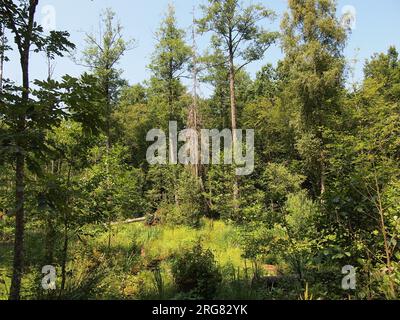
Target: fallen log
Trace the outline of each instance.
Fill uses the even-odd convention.
[[[111,223],[111,225],[131,224],[132,223],[142,222],[146,220],[146,217],[140,217],[142,218],[128,219],[124,221],[114,222]]]

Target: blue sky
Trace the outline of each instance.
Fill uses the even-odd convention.
[[[76,44],[79,52],[84,46],[84,33],[97,31],[99,24],[99,15],[105,8],[110,7],[115,11],[124,28],[124,35],[128,38],[133,38],[137,40],[137,47],[124,56],[119,67],[124,70],[123,76],[132,84],[143,81],[149,77],[149,72],[147,68],[155,43],[153,35],[157,28],[169,3],[174,3],[179,26],[189,31],[192,19],[192,9],[207,0],[149,0],[145,1],[133,0],[40,0],[37,20],[40,24],[45,16],[41,9],[46,6],[53,6],[56,14],[55,19],[57,30],[68,30],[71,34],[71,40]],[[400,0],[338,0],[338,16],[345,5],[352,5],[356,10],[356,26],[349,38],[345,54],[348,59],[358,59],[355,70],[355,79],[359,81],[362,77],[362,70],[365,59],[369,58],[374,52],[385,52],[391,44],[400,48]],[[76,65],[67,58],[57,60],[54,76],[57,78],[66,73],[77,77],[85,68]],[[283,55],[278,45],[268,51],[263,61],[251,64],[247,69],[253,77],[262,65],[268,63],[276,63]],[[278,13],[278,19],[267,27],[273,30],[278,30],[282,14],[287,8],[287,0],[257,0]],[[35,53],[31,64],[31,79],[44,79],[47,73],[44,56]],[[11,56],[11,61],[5,65],[5,76],[19,82],[20,75],[17,57],[14,52]],[[198,39],[200,51],[207,47],[207,38]],[[203,94],[207,95],[208,88],[202,88]],[[248,4],[250,0],[243,0]],[[201,14],[198,10],[197,15]]]

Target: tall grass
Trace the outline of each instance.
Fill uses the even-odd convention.
[[[64,293],[58,295],[58,291],[52,294],[53,298],[57,296],[70,299],[173,299],[179,296],[174,284],[171,269],[172,262],[176,254],[192,247],[200,241],[203,247],[212,251],[223,276],[223,280],[218,291],[218,298],[225,299],[255,298],[259,297],[254,291],[251,285],[251,275],[253,271],[242,257],[242,251],[237,241],[237,230],[232,226],[220,221],[212,221],[204,218],[201,223],[201,227],[196,229],[184,226],[166,226],[162,225],[150,227],[140,223],[113,226],[110,249],[108,246],[108,232],[93,226],[85,230],[85,236],[77,237],[71,234],[71,240],[69,254],[67,288]],[[28,290],[25,297],[37,296],[40,285],[41,274],[39,268],[34,267],[28,270],[29,274],[25,274],[25,283]],[[0,298],[6,299],[5,289],[9,282],[7,276],[3,286],[1,278],[10,271],[10,258],[6,250],[0,247],[0,256],[6,257],[0,265]],[[40,237],[36,235],[28,238],[28,253],[30,247],[40,248],[37,244]],[[32,261],[35,267],[39,261],[40,253],[35,252],[35,257]],[[46,292],[42,296],[46,297]]]

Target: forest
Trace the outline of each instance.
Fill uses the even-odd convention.
[[[351,16],[340,16],[335,0],[288,0],[277,30],[270,23],[277,18],[273,1],[207,0],[197,2],[191,26],[180,25],[173,3],[166,7],[155,33],[153,52],[146,64],[151,76],[141,83],[128,83],[120,66],[121,59],[130,51],[133,57],[140,43],[125,36],[125,30],[113,8],[102,8],[97,31],[83,34],[86,47],[80,51],[70,38],[70,30],[45,30],[38,20],[39,0],[0,0],[0,300],[395,300],[400,298],[400,61],[396,47],[392,46],[364,61],[362,81],[352,81],[352,66],[345,52],[351,32]],[[85,68],[80,75],[53,76],[56,62],[68,58]],[[33,56],[47,64],[47,76],[41,80],[32,77]],[[271,48],[281,48],[284,57],[276,64],[268,60]],[[18,66],[21,78],[16,81],[7,71],[7,65]],[[248,66],[258,61],[263,65],[253,77],[248,71]],[[203,134],[211,132],[212,157]],[[212,89],[205,96],[199,88],[204,85]],[[207,48],[199,48],[200,41],[207,41]]]

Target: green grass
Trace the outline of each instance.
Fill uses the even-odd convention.
[[[175,254],[191,247],[201,240],[203,247],[212,251],[223,274],[223,282],[221,290],[221,298],[235,298],[232,292],[243,293],[243,288],[235,288],[234,286],[243,286],[243,279],[238,279],[245,276],[246,272],[251,274],[251,270],[245,270],[247,264],[242,257],[242,252],[236,238],[236,228],[221,221],[214,221],[203,219],[200,228],[196,229],[184,226],[160,226],[150,227],[140,223],[115,225],[112,229],[111,248],[107,248],[109,233],[96,227],[89,227],[84,231],[89,231],[94,236],[81,236],[79,240],[71,235],[68,269],[69,273],[67,284],[69,288],[65,298],[110,299],[172,299],[177,295],[171,272],[171,263]],[[40,235],[26,236],[26,255],[28,268],[23,280],[25,298],[34,297],[40,284],[36,282],[41,278],[39,261],[42,253],[38,252]],[[3,273],[9,288],[9,278],[11,273],[12,247],[8,244],[0,244],[0,282]],[[156,273],[151,266],[155,261],[160,265],[159,271],[162,281],[162,290],[157,286]],[[6,292],[2,292],[4,285],[0,284],[0,299],[7,298]],[[57,265],[58,275],[61,269]]]
[[[127,250],[135,243],[142,248],[145,256],[151,258],[166,258],[174,254],[190,247],[200,240],[205,248],[211,249],[214,254],[216,259],[221,266],[228,264],[232,264],[236,267],[242,268],[245,264],[241,256],[242,252],[235,238],[236,232],[234,228],[220,221],[211,221],[204,218],[201,229],[194,229],[184,226],[165,226],[147,227],[141,223],[113,226],[113,234],[111,243],[113,248],[118,247],[123,248]],[[109,235],[105,233],[95,239],[93,243],[96,246],[103,247],[107,245]]]
[[[235,228],[220,221],[214,221],[203,219],[201,228],[195,229],[184,226],[164,226],[148,227],[140,223],[134,224],[115,226],[111,243],[113,248],[123,248],[128,251],[134,243],[140,248],[141,252],[140,258],[141,270],[134,276],[128,276],[129,281],[128,292],[132,293],[133,297],[142,299],[165,298],[173,298],[175,294],[173,286],[173,282],[170,267],[170,259],[175,254],[191,247],[200,240],[203,247],[212,251],[221,270],[226,270],[229,274],[227,281],[232,279],[232,273],[244,275],[246,263],[242,257],[242,252],[236,240],[236,232]],[[150,263],[155,260],[161,260],[161,273],[164,284],[165,290],[161,296],[157,290],[153,273],[146,268],[146,264]],[[105,247],[108,242],[108,235],[104,234],[96,238],[93,243],[94,247]]]

